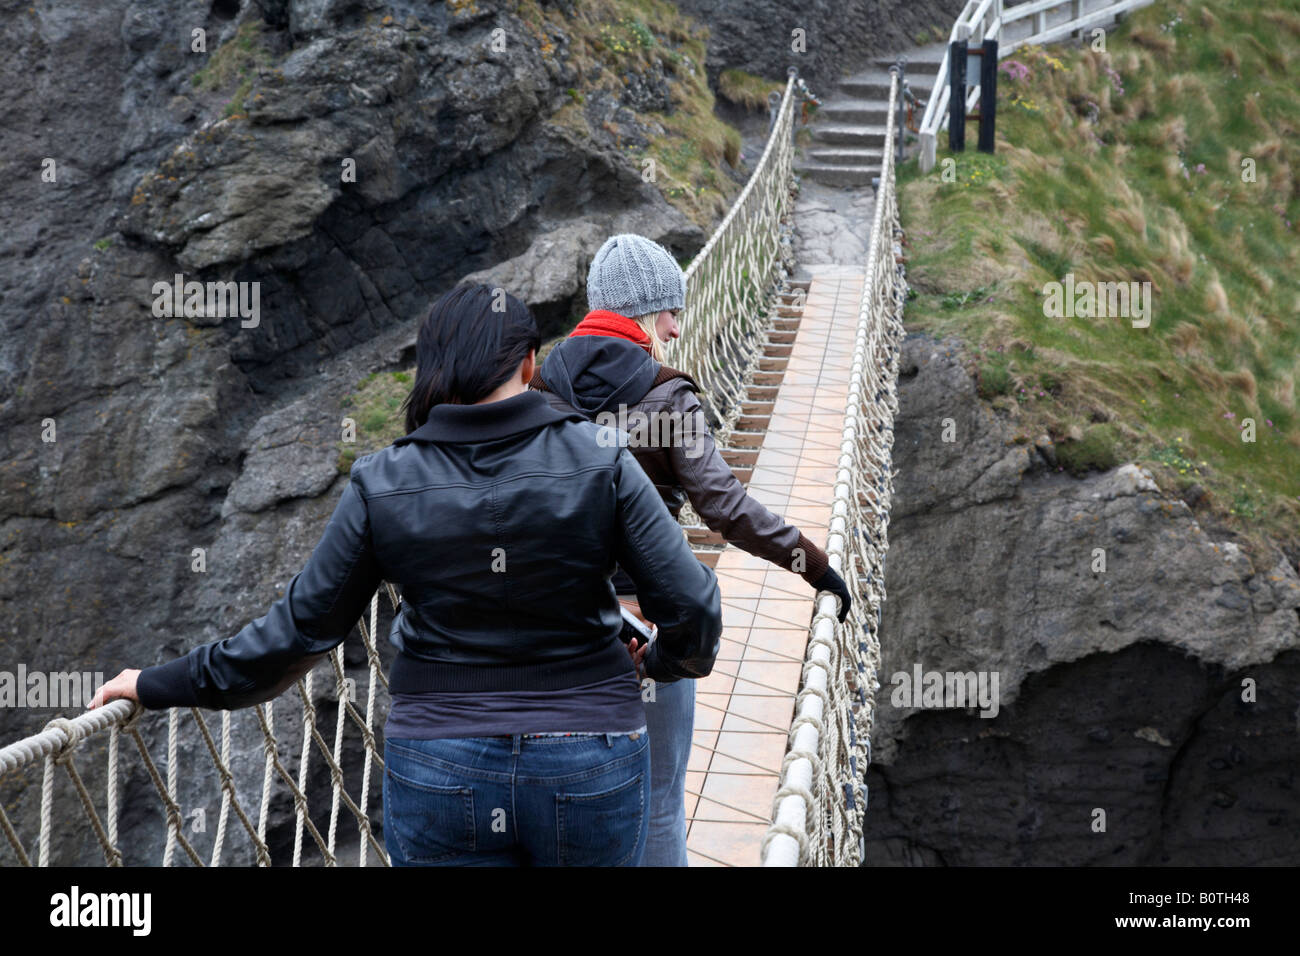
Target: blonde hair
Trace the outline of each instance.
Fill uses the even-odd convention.
[[[650,343],[650,354],[654,359],[662,364],[666,362],[666,350],[663,343],[659,339],[656,328],[659,311],[637,316],[632,319],[649,335]]]

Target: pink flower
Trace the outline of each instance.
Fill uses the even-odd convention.
[[[1019,81],[1027,78],[1030,74],[1030,70],[1028,66],[1017,60],[1007,60],[999,65],[999,69],[1007,74],[1010,79]]]

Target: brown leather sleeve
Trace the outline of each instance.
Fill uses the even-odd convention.
[[[749,495],[726,463],[711,436],[698,399],[688,387],[683,386],[669,395],[669,408],[680,415],[683,423],[681,439],[672,443],[669,453],[673,467],[694,508],[708,527],[739,548],[789,570],[801,564],[800,576],[811,585],[824,573],[829,563],[824,551],[793,526]]]

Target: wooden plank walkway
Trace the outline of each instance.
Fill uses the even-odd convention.
[[[697,682],[694,741],[686,779],[689,865],[757,866],[776,793],[812,618],[815,592],[796,575],[729,545],[718,557],[715,569],[721,586],[724,626],[721,651],[712,675]],[[864,277],[854,266],[809,266],[812,278],[800,324],[748,488],[750,494],[823,546],[826,539]]]

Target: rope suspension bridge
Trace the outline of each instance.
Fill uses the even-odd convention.
[[[792,72],[774,116],[765,150],[732,208],[687,270],[687,323],[668,360],[701,382],[719,425],[715,436],[733,470],[755,496],[815,537],[824,530],[829,559],[855,594],[846,622],[837,622],[835,596],[811,594],[788,574],[730,547],[686,510],[683,529],[699,557],[717,571],[725,605],[723,648],[712,675],[698,684],[695,742],[687,779],[692,864],[859,865],[877,674],[892,482],[891,455],[905,285],[894,175],[895,127],[886,135],[866,258],[860,266],[815,271],[810,282],[788,279],[794,197],[793,153],[800,84]],[[275,701],[252,708],[262,749],[237,744],[246,715],[173,709],[163,718],[122,699],[75,717],[56,717],[39,732],[0,749],[0,863],[50,866],[62,847],[97,846],[108,867],[126,863],[119,829],[125,810],[138,822],[142,800],[161,806],[167,839],[161,865],[285,864],[284,852],[267,834],[272,805],[287,794],[295,813],[290,864],[298,865],[389,864],[373,819],[383,759],[375,728],[377,700],[388,691],[377,642],[381,592],[357,626],[365,658],[366,685],[347,676],[342,645]],[[199,775],[221,794],[214,828],[197,829],[182,805],[181,774]],[[149,786],[124,802],[122,777],[136,758]],[[332,728],[317,708],[322,681],[337,701]],[[902,69],[892,68],[887,115],[896,116]],[[20,816],[13,809],[32,795],[39,775],[39,811]],[[35,848],[13,820],[37,817]],[[360,784],[344,769],[360,740]],[[93,765],[103,787],[88,785],[81,769]],[[388,583],[381,590],[395,611],[401,595]]]

